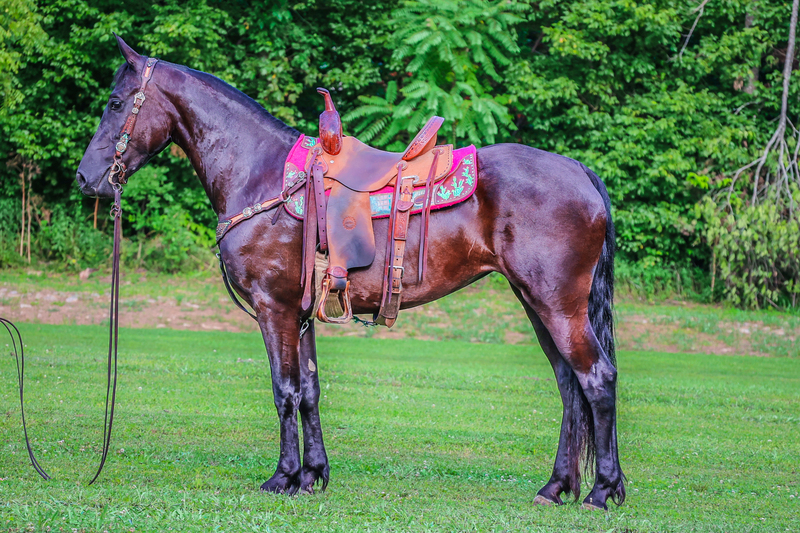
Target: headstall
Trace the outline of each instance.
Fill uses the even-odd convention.
[[[109,183],[116,188],[119,185],[123,185],[127,183],[126,173],[127,167],[122,160],[122,156],[126,151],[133,132],[142,105],[146,99],[145,92],[148,83],[152,77],[153,70],[159,60],[154,58],[147,58],[144,69],[142,73],[142,81],[139,90],[134,96],[134,104],[130,114],[125,122],[121,131],[119,140],[115,146],[115,153],[114,160],[110,169],[108,177]]]

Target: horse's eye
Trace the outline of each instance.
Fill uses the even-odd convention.
[[[110,109],[115,111],[121,109],[123,105],[124,104],[120,101],[116,100],[110,102]]]

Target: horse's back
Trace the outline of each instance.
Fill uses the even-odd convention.
[[[569,206],[594,213],[605,213],[605,207],[601,193],[593,184],[585,166],[574,159],[521,144],[508,143],[487,146],[478,150],[480,178],[486,185],[485,191],[490,193],[493,199],[507,205],[531,204],[540,208],[559,208],[563,210]]]

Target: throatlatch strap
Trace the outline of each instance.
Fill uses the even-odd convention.
[[[230,297],[236,306],[257,321],[257,316],[246,309],[234,292],[230,284],[229,278],[223,261],[221,257],[221,253],[217,253],[216,255],[219,260],[219,265],[223,281],[226,289]]]

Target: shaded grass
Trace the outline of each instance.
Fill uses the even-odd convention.
[[[319,341],[323,424],[332,467],[332,483],[324,495],[293,497],[260,494],[257,489],[272,473],[278,456],[278,432],[264,347],[258,334],[123,329],[118,415],[111,459],[98,484],[89,488],[74,480],[87,480],[97,461],[101,434],[104,371],[102,328],[22,325],[28,350],[28,384],[30,428],[40,460],[57,480],[45,484],[27,463],[14,390],[13,360],[3,355],[0,376],[0,529],[115,531],[497,531],[797,531],[800,527],[798,459],[800,452],[800,415],[797,410],[800,360],[629,352],[620,353],[619,427],[622,462],[628,478],[628,503],[605,514],[585,512],[574,503],[558,509],[531,506],[537,489],[548,479],[559,432],[560,403],[549,365],[538,347],[438,342],[324,338]]]

